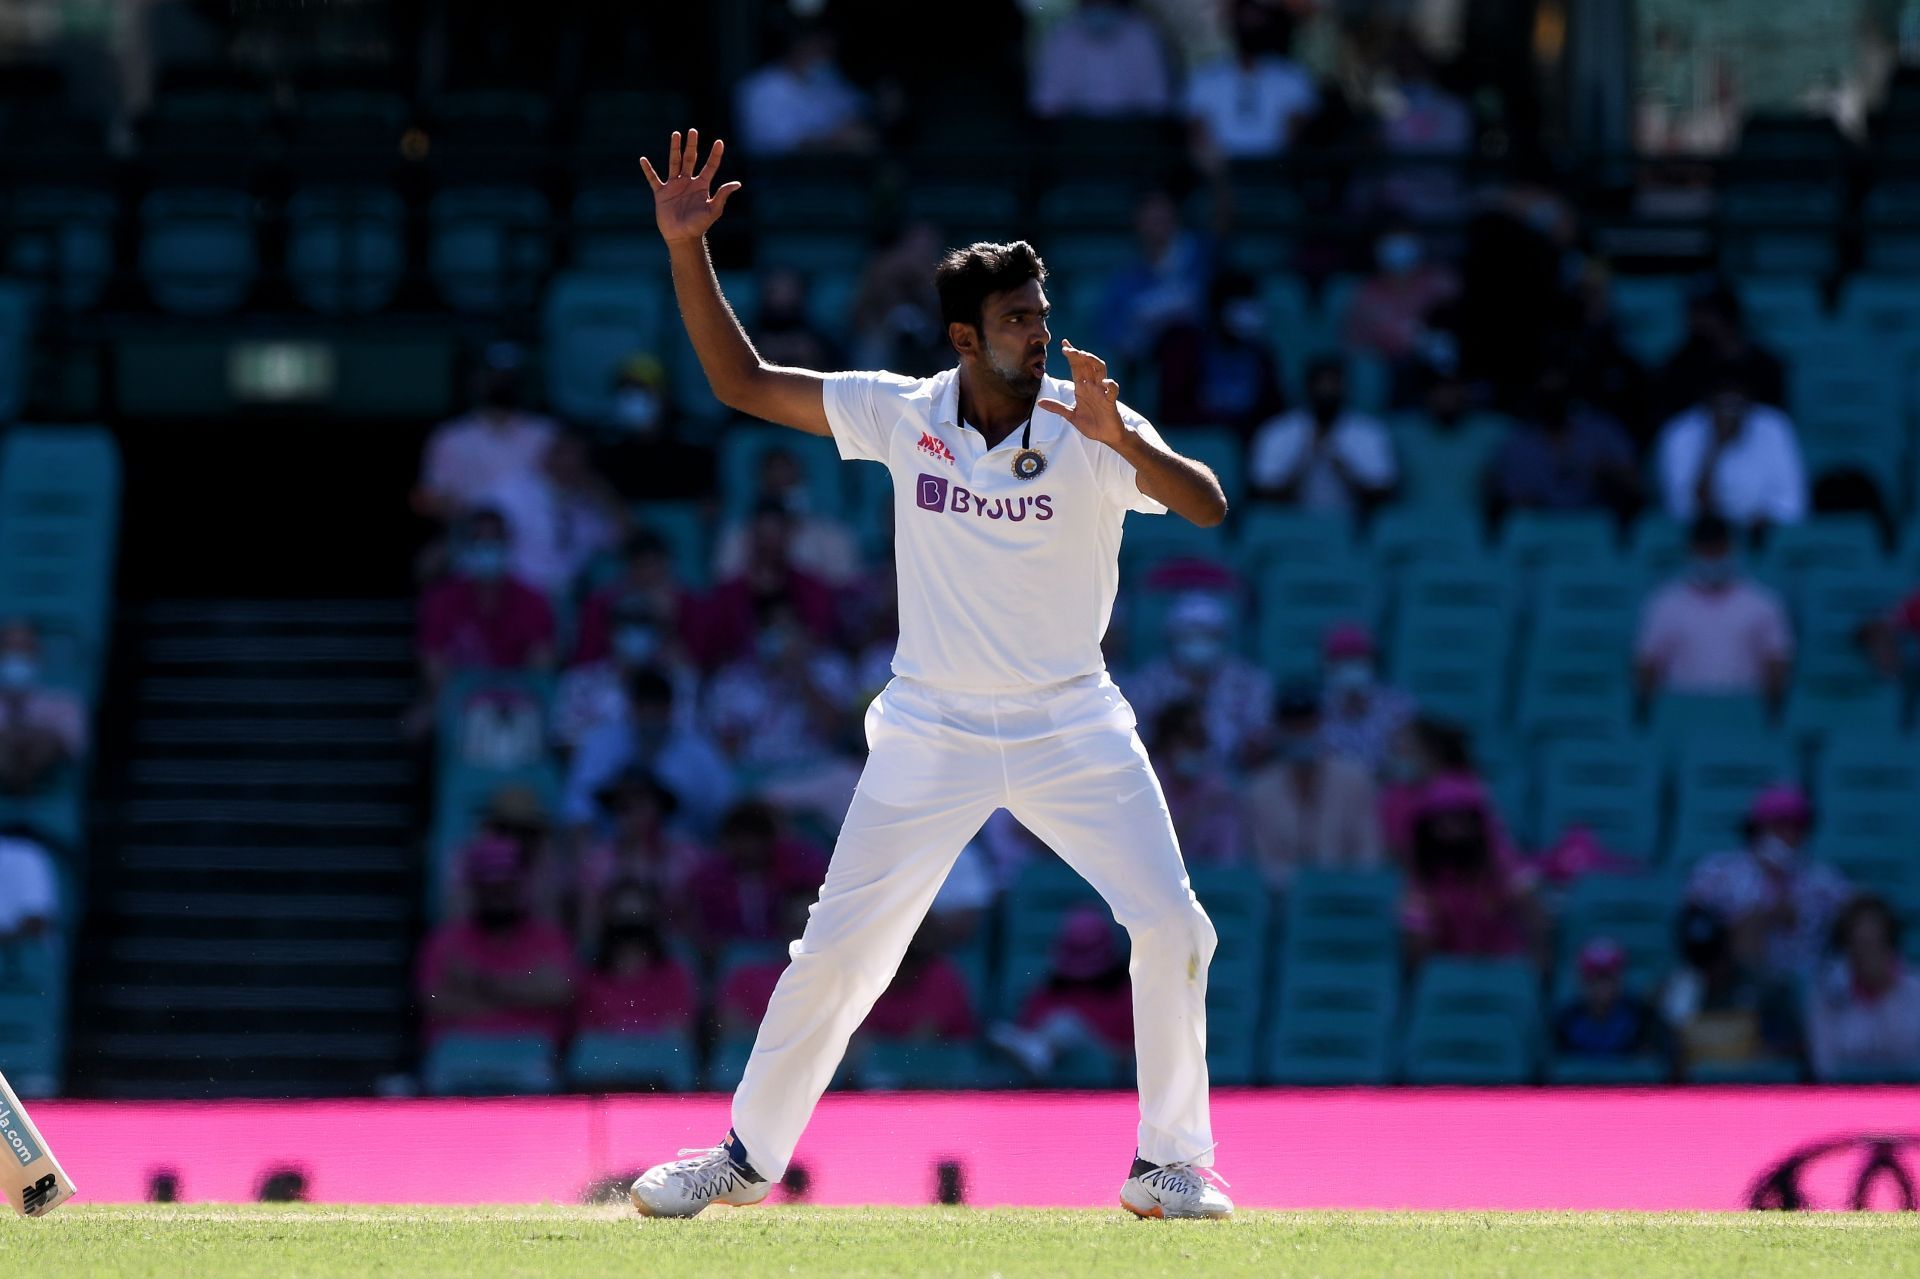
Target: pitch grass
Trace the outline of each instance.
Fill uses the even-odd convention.
[[[629,1211],[598,1207],[509,1208],[204,1206],[176,1207],[67,1205],[40,1221],[0,1217],[0,1273],[30,1279],[178,1276],[199,1279],[305,1279],[309,1277],[456,1276],[462,1279],[644,1279],[648,1276],[794,1279],[798,1276],[1095,1276],[1292,1277],[1465,1276],[1744,1279],[1759,1276],[1920,1276],[1920,1223],[1915,1214],[1736,1214],[1243,1212],[1228,1222],[1141,1222],[1116,1209],[1076,1211],[780,1207],[710,1211],[691,1221],[641,1220]]]

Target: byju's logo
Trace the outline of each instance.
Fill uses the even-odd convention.
[[[1030,517],[1042,523],[1053,518],[1052,495],[989,498],[935,475],[923,473],[917,477],[916,502],[919,507],[932,511],[946,511],[958,515],[969,515],[992,521],[1022,522]]]
[[[918,505],[925,509],[937,511],[944,509],[948,493],[949,485],[945,478],[922,473],[918,478],[917,497]]]
[[[29,1165],[41,1157],[42,1152],[16,1120],[14,1110],[0,1101],[0,1146],[13,1156],[22,1167]]]

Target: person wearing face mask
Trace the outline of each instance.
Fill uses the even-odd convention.
[[[1682,576],[1656,590],[1643,608],[1636,645],[1638,687],[1643,699],[1664,693],[1762,696],[1777,702],[1785,692],[1795,648],[1789,616],[1773,590],[1743,577],[1734,553],[1732,528],[1719,517],[1707,516],[1696,521],[1689,536],[1690,563]]]
[[[1190,701],[1166,706],[1154,720],[1153,748],[1162,791],[1184,856],[1189,864],[1229,866],[1240,864],[1247,859],[1249,841],[1240,796],[1215,758],[1201,708]]]
[[[1756,340],[1746,326],[1744,308],[1735,289],[1725,279],[1711,278],[1702,281],[1688,297],[1686,337],[1658,372],[1653,389],[1654,409],[1662,421],[1706,400],[1712,393],[1721,370],[1730,364],[1740,371],[1743,384],[1756,402],[1781,408],[1787,405],[1785,367],[1779,356]]]
[[[476,381],[476,406],[470,413],[441,424],[428,439],[414,496],[414,508],[421,514],[440,521],[455,521],[483,502],[496,485],[519,475],[538,473],[559,428],[552,419],[523,409],[523,354],[513,343],[497,342],[485,347]]]
[[[1398,469],[1388,431],[1375,418],[1348,408],[1345,364],[1336,356],[1319,356],[1306,372],[1306,406],[1267,421],[1256,433],[1250,451],[1249,478],[1256,497],[1294,505],[1307,512],[1358,515],[1387,498],[1398,481]]]
[[[826,858],[818,848],[791,833],[779,812],[764,802],[753,800],[736,805],[723,819],[710,854],[703,858],[688,876],[682,901],[686,923],[704,951],[712,953],[733,942],[779,942],[794,937],[792,902],[816,892],[826,872]]]
[[[864,153],[872,150],[878,138],[870,122],[871,110],[865,96],[845,79],[836,64],[833,36],[823,26],[803,25],[788,33],[782,57],[741,79],[736,93],[735,114],[741,139],[751,155],[771,156],[804,151]]]
[[[594,471],[605,478],[620,495],[631,500],[680,501],[690,493],[706,493],[715,486],[717,454],[710,437],[688,438],[684,435],[664,364],[657,355],[638,351],[622,361],[615,374],[605,415],[593,425],[591,459]]]
[[[1398,367],[1406,364],[1422,351],[1431,314],[1459,293],[1458,277],[1444,265],[1429,260],[1423,240],[1410,226],[1391,227],[1375,244],[1375,271],[1352,295],[1342,322],[1343,337],[1348,346],[1377,355]]]
[[[1371,773],[1356,761],[1329,753],[1323,738],[1320,703],[1315,691],[1304,686],[1284,690],[1275,704],[1271,759],[1248,778],[1246,789],[1249,831],[1256,862],[1269,885],[1283,892],[1301,867],[1347,870],[1371,870],[1385,863],[1377,790]]]
[[[505,518],[497,510],[481,509],[467,516],[455,544],[452,575],[430,586],[420,601],[419,639],[422,662],[430,692],[437,692],[448,674],[461,670],[540,671],[553,665],[556,623],[546,596],[511,573],[512,536]]]
[[[1184,109],[1190,124],[1190,148],[1196,166],[1202,173],[1221,174],[1230,161],[1277,157],[1286,151],[1300,127],[1319,107],[1319,94],[1311,76],[1287,55],[1292,37],[1292,15],[1276,7],[1244,0],[1234,6],[1234,52],[1195,69],[1186,89]]]
[[[1815,815],[1805,795],[1795,784],[1783,783],[1767,787],[1754,797],[1743,825],[1744,846],[1703,858],[1694,868],[1688,882],[1687,899],[1712,909],[1729,922],[1733,948],[1741,961],[1770,976],[1785,979],[1811,977],[1829,937],[1833,921],[1853,893],[1845,878],[1831,867],[1811,859],[1806,850]]]
[[[673,680],[662,670],[646,666],[630,673],[625,680],[626,708],[620,718],[599,724],[584,735],[571,758],[561,804],[562,818],[578,839],[610,839],[614,826],[598,801],[599,794],[629,769],[643,768],[671,792],[676,802],[671,824],[699,837],[710,834],[721,815],[735,799],[733,771],[723,752],[701,728],[693,711],[681,709]]]
[[[835,589],[847,587],[859,577],[862,565],[858,541],[851,529],[831,512],[816,511],[814,499],[799,461],[789,448],[770,447],[760,455],[753,509],[775,505],[786,513],[790,526],[783,540],[789,564]],[[750,518],[733,521],[721,534],[715,550],[715,579],[723,581],[743,577],[751,566],[754,547],[754,520]]]
[[[1807,517],[1809,494],[1806,473],[1794,424],[1782,411],[1751,399],[1745,372],[1737,364],[1721,364],[1704,401],[1665,424],[1658,441],[1656,468],[1667,513],[1678,520],[1712,513],[1744,529],[1801,522]]]
[[[1405,692],[1379,681],[1376,650],[1371,634],[1359,624],[1345,623],[1330,628],[1323,640],[1322,737],[1331,752],[1359,763],[1372,773],[1381,768],[1394,738],[1413,717],[1415,704]]]
[[[0,627],[0,791],[13,794],[31,793],[43,786],[57,769],[81,760],[87,752],[87,713],[80,699],[73,693],[48,686],[44,679],[38,632],[30,622],[16,617]]]
[[[1833,955],[1813,990],[1807,1011],[1807,1039],[1815,1079],[1825,1082],[1877,1078],[1910,1082],[1920,1074],[1920,973],[1901,957],[1902,922],[1885,899],[1871,895],[1854,898],[1842,912],[1833,929]]]
[[[461,866],[469,908],[463,916],[440,925],[427,937],[419,957],[417,989],[423,1005],[425,1037],[429,1046],[450,1033],[509,1036],[538,1034],[556,1045],[564,1032],[574,996],[573,948],[562,929],[533,915],[531,875],[514,840],[488,833],[464,849]]]
[[[704,725],[738,766],[767,771],[794,770],[814,767],[831,760],[852,732],[854,706],[852,666],[837,650],[818,644],[790,607],[777,606],[756,634],[749,654],[721,668],[706,690]]]
[[[699,993],[692,969],[669,949],[663,934],[660,900],[642,884],[615,881],[605,891],[604,918],[592,933],[591,964],[581,975],[575,1022],[577,1031],[637,1034],[693,1033],[699,1008]]]
[[[758,634],[774,611],[789,611],[815,642],[826,642],[837,633],[837,603],[832,585],[795,560],[795,538],[801,523],[792,512],[796,499],[785,493],[760,497],[745,528],[743,558],[738,572],[722,578],[699,605],[699,620],[690,637],[695,657],[703,668],[711,670],[750,654]]]
[[[1174,106],[1170,55],[1158,30],[1126,0],[1083,0],[1071,14],[1055,24],[1042,38],[1031,71],[1029,101],[1032,113],[1039,118],[1166,116]]]
[[[1230,269],[1217,276],[1210,291],[1208,324],[1177,326],[1166,333],[1156,350],[1161,382],[1161,409],[1164,420],[1177,423],[1225,425],[1250,436],[1254,427],[1286,408],[1277,365],[1267,340],[1267,318],[1257,279],[1244,272]]]
[[[697,848],[674,834],[672,823],[680,804],[675,792],[643,766],[630,766],[595,792],[594,801],[610,829],[605,838],[589,841],[580,854],[572,888],[577,907],[574,915],[579,936],[588,945],[599,933],[610,890],[617,884],[644,889],[657,901],[671,900],[678,894],[699,859]]]
[[[1178,596],[1169,610],[1165,623],[1166,653],[1146,664],[1125,681],[1124,690],[1138,717],[1151,723],[1166,706],[1189,701],[1201,707],[1216,764],[1230,768],[1236,765],[1265,727],[1265,709],[1272,697],[1272,679],[1262,668],[1233,652],[1230,639],[1232,613],[1229,603],[1217,594],[1195,591]]]
[[[1415,965],[1429,955],[1494,958],[1531,956],[1545,960],[1546,922],[1534,892],[1534,878],[1526,866],[1501,848],[1496,836],[1496,823],[1483,788],[1468,782],[1436,782],[1427,788],[1413,816],[1413,839],[1402,922],[1409,961]]]

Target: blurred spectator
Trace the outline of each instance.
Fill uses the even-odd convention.
[[[612,657],[625,661],[646,661],[664,653],[676,668],[685,661],[683,638],[697,626],[699,606],[695,594],[678,579],[669,545],[652,529],[641,528],[630,534],[623,546],[623,562],[619,574],[590,594],[582,607],[574,661],[579,664],[594,663]],[[652,636],[622,635],[620,617],[648,617],[656,630]]]
[[[1587,258],[1573,291],[1574,313],[1566,337],[1564,358],[1549,362],[1568,367],[1573,397],[1628,429],[1637,456],[1648,443],[1650,378],[1623,336],[1621,320],[1613,304],[1613,274],[1604,260]]]
[[[1662,1025],[1652,1004],[1627,989],[1625,980],[1626,954],[1614,940],[1604,937],[1594,937],[1583,946],[1578,957],[1578,994],[1553,1012],[1552,1031],[1555,1053],[1565,1056],[1587,1058],[1628,1058],[1658,1053],[1662,1048]]]
[[[1159,766],[1161,783],[1182,855],[1188,865],[1235,865],[1245,859],[1248,841],[1240,797],[1213,753],[1202,709],[1193,702],[1177,702],[1163,708],[1154,720],[1153,753]]]
[[[1171,424],[1224,425],[1249,436],[1258,424],[1283,411],[1285,404],[1278,368],[1267,340],[1267,318],[1256,278],[1237,270],[1220,273],[1211,287],[1207,325],[1181,324],[1166,331],[1157,349],[1160,383],[1160,420]]]
[[[1355,624],[1332,626],[1323,642],[1323,739],[1333,753],[1355,760],[1374,773],[1380,770],[1395,736],[1414,714],[1414,701],[1407,693],[1379,681],[1374,640],[1365,627]]]
[[[640,351],[621,361],[612,386],[611,419],[597,435],[592,463],[624,499],[682,501],[690,493],[710,493],[715,483],[715,451],[709,433],[691,441],[683,435],[670,390],[666,368],[658,356]]]
[[[1750,400],[1743,372],[1735,366],[1722,365],[1707,397],[1697,406],[1674,417],[1662,430],[1657,452],[1657,471],[1667,514],[1682,520],[1704,513],[1715,514],[1742,528],[1799,522],[1806,517],[1808,502],[1807,480],[1794,425],[1780,410]]]
[[[501,836],[482,837],[464,851],[462,869],[471,908],[463,917],[441,924],[427,936],[419,961],[419,991],[424,1004],[425,1033],[429,1045],[447,1033],[539,1034],[557,1043],[564,1033],[573,997],[573,953],[570,941],[558,927],[533,916],[531,874],[514,842]]]
[[[924,927],[909,943],[891,983],[874,1004],[859,1032],[862,1037],[895,1041],[943,1041],[956,1044],[973,1038],[977,1029],[968,982],[956,963],[932,944]]]
[[[854,302],[855,348],[853,357],[856,367],[894,369],[908,376],[927,376],[953,364],[953,354],[946,337],[932,276],[943,248],[940,230],[930,222],[918,221],[906,225],[897,241],[873,257],[863,273]]]
[[[753,652],[717,671],[706,692],[705,723],[715,740],[736,764],[761,770],[820,764],[851,731],[854,705],[853,673],[848,660],[837,651],[818,643],[789,608],[780,608],[768,617],[756,636]]]
[[[865,97],[844,78],[835,62],[834,37],[824,28],[806,25],[791,34],[780,58],[753,72],[738,84],[734,115],[742,143],[750,155],[767,156],[803,151],[871,152],[877,141]]]
[[[1376,83],[1372,106],[1378,118],[1381,145],[1391,154],[1417,161],[1462,157],[1471,149],[1474,135],[1473,116],[1466,102],[1446,89],[1436,80],[1430,61],[1409,36],[1398,40],[1391,58],[1391,75]],[[1400,215],[1420,220],[1441,220],[1458,215],[1465,203],[1465,185],[1459,172],[1427,164],[1411,164],[1394,171],[1382,184],[1382,200],[1387,208]]]
[[[859,545],[851,529],[832,512],[814,511],[814,497],[806,482],[807,477],[793,451],[783,447],[771,447],[761,454],[753,510],[776,506],[788,515],[785,552],[791,566],[832,587],[842,587],[854,581],[861,568]],[[734,522],[722,532],[715,553],[716,576],[723,581],[746,576],[751,563],[756,517]]]
[[[507,522],[497,510],[480,509],[466,517],[456,545],[453,574],[427,587],[420,604],[419,640],[429,699],[435,696],[449,674],[463,670],[533,670],[550,668],[554,660],[555,620],[548,600],[541,592],[511,574],[512,540]]]
[[[1808,857],[1806,849],[1814,815],[1810,803],[1797,786],[1782,783],[1763,790],[1754,798],[1743,826],[1743,846],[1703,858],[1691,871],[1687,899],[1710,908],[1729,925],[1732,948],[1741,962],[1767,975],[1785,979],[1811,977],[1832,934],[1832,923],[1853,893],[1839,872]]]
[[[584,440],[573,432],[556,433],[538,466],[499,478],[484,495],[484,508],[500,512],[513,532],[510,568],[514,576],[553,599],[568,596],[591,560],[617,547],[627,516],[617,495],[592,467]]]
[[[644,893],[653,913],[662,914],[677,897],[699,860],[698,849],[671,836],[668,827],[679,805],[675,794],[644,768],[630,767],[596,790],[594,799],[609,828],[606,837],[588,844],[581,853],[571,892],[577,903],[578,934],[588,942],[599,934],[608,892],[617,884],[627,891]]]
[[[1515,957],[1538,953],[1546,931],[1529,874],[1519,862],[1501,851],[1495,818],[1483,787],[1466,781],[1437,781],[1428,786],[1412,816],[1412,851],[1403,921],[1409,953],[1415,962],[1429,955]]]
[[[1731,284],[1714,278],[1693,291],[1687,301],[1686,338],[1657,374],[1653,391],[1655,411],[1665,420],[1711,398],[1728,369],[1734,370],[1751,398],[1761,404],[1783,409],[1786,404],[1784,365],[1778,356],[1757,342],[1745,328],[1743,307]]]
[[[614,599],[602,617],[609,638],[602,658],[574,666],[559,679],[553,700],[552,737],[563,751],[571,751],[590,733],[605,725],[622,723],[627,715],[629,681],[636,672],[649,668],[665,675],[674,686],[676,703],[690,712],[682,718],[689,719],[698,694],[698,674],[671,619],[653,613],[654,601],[644,595],[626,595]]]
[[[744,562],[739,572],[721,581],[709,595],[702,608],[704,623],[696,630],[696,657],[708,670],[753,651],[758,634],[776,613],[790,613],[815,641],[828,641],[835,635],[836,606],[832,587],[793,559],[797,523],[782,499],[763,499],[755,506],[745,537]]]
[[[1292,15],[1265,4],[1241,2],[1233,5],[1234,53],[1197,67],[1185,89],[1185,113],[1191,124],[1191,146],[1196,168],[1207,173],[1219,173],[1229,161],[1274,158],[1287,150],[1299,126],[1316,110],[1319,95],[1310,75],[1287,55],[1292,35]]]
[[[1837,954],[1812,991],[1807,1012],[1807,1041],[1815,1078],[1824,1081],[1883,1073],[1892,1078],[1911,1079],[1920,1073],[1920,976],[1901,960],[1901,923],[1888,904],[1876,896],[1854,898],[1835,923],[1833,941]]]
[[[0,792],[24,794],[42,787],[57,769],[83,759],[88,749],[86,708],[77,694],[47,685],[41,663],[39,634],[33,624],[19,617],[0,624]]]
[[[1374,869],[1383,863],[1383,842],[1375,783],[1369,770],[1354,760],[1330,753],[1324,740],[1320,702],[1315,690],[1300,688],[1283,691],[1274,713],[1277,724],[1272,760],[1247,778],[1246,790],[1251,844],[1262,875],[1273,888],[1284,890],[1301,867],[1349,870]]]
[[[42,938],[56,930],[61,917],[57,876],[51,858],[38,843],[20,833],[0,834],[0,945]],[[4,972],[4,963],[0,963],[0,972]]]
[[[1903,598],[1883,616],[1870,619],[1857,629],[1856,636],[1867,657],[1881,673],[1891,678],[1898,678],[1910,667],[1915,641],[1920,638],[1920,590],[1916,590]]]
[[[1168,114],[1173,106],[1170,57],[1159,32],[1150,20],[1134,11],[1130,0],[1082,0],[1076,11],[1053,26],[1043,37],[1033,69],[1028,96],[1033,114],[1045,118],[1064,116],[1108,117]]]
[[[1184,226],[1179,207],[1169,190],[1155,189],[1143,196],[1134,214],[1139,256],[1110,276],[1103,300],[1100,337],[1114,354],[1129,361],[1150,355],[1163,335],[1179,327],[1199,323],[1205,313],[1214,266],[1211,247],[1200,234]]]
[[[577,1030],[622,1033],[692,1032],[700,1003],[693,972],[668,950],[660,929],[657,904],[647,890],[622,884],[610,887],[604,905],[604,923],[594,932],[591,965],[582,972],[575,1021]]]
[[[574,827],[601,827],[601,813],[595,797],[599,790],[630,768],[644,768],[674,795],[687,827],[702,834],[711,831],[721,812],[732,802],[734,790],[731,767],[717,746],[686,716],[675,713],[675,689],[669,678],[657,669],[641,668],[627,679],[627,713],[617,722],[606,722],[586,733],[571,761],[562,809],[565,820]]]
[[[777,939],[794,940],[804,935],[815,893],[795,891],[780,901],[775,909],[780,921],[775,940],[736,948],[733,954],[721,958],[714,1012],[724,1039],[752,1041],[764,1017],[772,994],[789,961],[788,949]]]
[[[807,278],[791,268],[777,268],[766,272],[761,279],[753,329],[753,342],[765,360],[771,364],[816,369],[841,367],[845,363],[834,341],[819,330],[810,317]]]
[[[1428,316],[1458,294],[1460,281],[1444,264],[1430,260],[1424,241],[1410,225],[1392,225],[1375,243],[1375,271],[1352,294],[1341,322],[1345,341],[1350,347],[1379,356],[1399,369],[1428,350],[1430,336]]]
[[[1249,478],[1256,496],[1295,505],[1308,512],[1359,515],[1389,495],[1398,478],[1393,448],[1386,428],[1374,418],[1348,407],[1345,364],[1337,357],[1322,356],[1310,363],[1306,377],[1306,405],[1266,422],[1254,436],[1249,461]]]
[[[1731,940],[1727,922],[1710,907],[1695,903],[1683,907],[1677,927],[1682,963],[1664,985],[1659,1000],[1662,1018],[1671,1030],[1681,1067],[1754,1065],[1797,1058],[1801,1041],[1791,992],[1785,984],[1767,978],[1741,959]]]
[[[1201,708],[1216,764],[1234,767],[1264,728],[1272,698],[1272,679],[1263,669],[1234,652],[1231,641],[1232,612],[1229,603],[1218,595],[1191,591],[1176,598],[1165,620],[1166,653],[1144,666],[1126,681],[1125,695],[1142,722],[1153,722],[1165,708],[1177,702],[1194,702]]]
[[[1618,422],[1574,398],[1566,370],[1551,366],[1542,371],[1524,428],[1510,435],[1494,459],[1490,477],[1490,504],[1496,519],[1515,509],[1554,512],[1607,509],[1625,517],[1642,501],[1639,468],[1630,437]]]
[[[1061,1056],[1089,1050],[1116,1060],[1130,1056],[1134,1045],[1132,996],[1127,957],[1118,945],[1110,918],[1097,907],[1087,906],[1072,909],[1062,922],[1051,949],[1050,970],[1043,984],[1024,999],[1016,1023],[1000,1023],[988,1029],[988,1041],[1012,1054],[1035,1079],[1045,1079]]]
[[[1467,732],[1458,726],[1429,716],[1413,717],[1392,736],[1378,770],[1383,782],[1380,798],[1382,828],[1390,854],[1404,866],[1412,857],[1414,815],[1420,810],[1429,787],[1445,783],[1463,783],[1485,787],[1475,765]]]
[[[423,514],[451,523],[481,504],[501,481],[538,472],[558,429],[552,419],[523,411],[523,356],[516,345],[498,341],[486,347],[477,379],[477,408],[437,427],[425,446],[420,479],[415,494],[415,507]]]
[[[709,954],[730,942],[790,940],[794,913],[782,905],[801,895],[813,899],[825,875],[827,858],[811,845],[784,831],[777,813],[765,803],[750,801],[734,807],[721,822],[714,853],[702,860],[689,877],[685,896],[692,932]]]
[[[1643,608],[1636,645],[1638,683],[1643,697],[1661,693],[1782,696],[1788,679],[1794,646],[1790,620],[1778,597],[1766,586],[1743,578],[1734,554],[1731,529],[1724,520],[1709,515],[1695,521],[1689,539],[1691,562],[1683,576],[1657,589]]]

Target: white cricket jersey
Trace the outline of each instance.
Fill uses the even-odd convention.
[[[842,458],[881,461],[893,476],[900,638],[892,666],[894,674],[964,691],[1015,689],[1067,680],[1105,670],[1101,647],[1118,587],[1118,553],[1126,511],[1164,514],[1168,508],[1138,491],[1135,468],[1113,449],[1085,438],[1069,421],[1042,409],[1034,412],[1030,445],[1047,459],[1045,468],[1030,480],[1016,477],[1012,464],[1023,448],[1019,429],[990,450],[979,431],[958,421],[958,368],[919,380],[880,371],[829,374],[823,387],[826,415]],[[1072,383],[1047,377],[1041,396],[1073,404]],[[1122,419],[1155,444],[1163,442],[1152,425],[1122,404]]]

